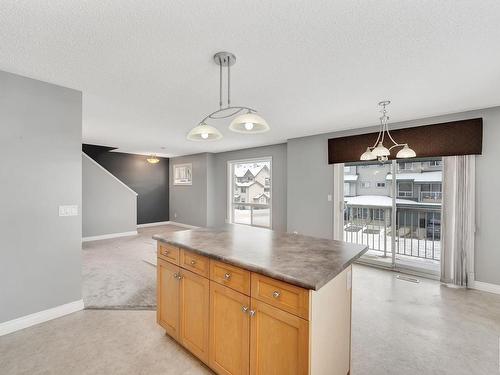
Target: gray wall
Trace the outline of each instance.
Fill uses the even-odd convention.
[[[58,205],[77,205],[81,209],[81,166],[82,94],[77,91],[0,71],[0,288],[0,322],[6,321],[81,299],[81,216],[58,217]]]
[[[265,157],[272,156],[272,221],[273,229],[279,231],[286,231],[286,173],[287,155],[286,144],[274,145],[213,154],[199,154],[174,158],[170,159],[170,220],[197,226],[219,226],[225,224],[227,213],[227,161]],[[173,165],[183,163],[193,163],[193,186],[173,186]]]
[[[170,159],[170,165],[169,194],[170,220],[186,224],[197,226],[207,226],[207,165],[209,158],[211,158],[210,154],[205,153],[179,157]],[[192,185],[174,185],[173,170],[173,166],[177,164],[183,164],[186,163],[191,163],[193,180]]]
[[[137,230],[137,194],[134,192],[87,155],[82,153],[82,232],[83,237],[88,237],[108,234],[128,232]]]
[[[327,164],[327,138],[370,132],[377,130],[376,126],[367,128],[294,139],[289,140],[287,145],[288,173],[287,183],[288,189],[288,212],[287,216],[288,230],[328,238],[333,237],[333,203],[327,201],[327,195],[333,193],[333,167]],[[484,119],[483,155],[476,158],[476,187],[477,219],[475,273],[476,280],[489,283],[500,284],[500,253],[496,227],[498,222],[500,202],[500,174],[498,173],[500,160],[500,148],[498,144],[500,137],[500,107],[467,112],[391,124],[391,128],[398,128],[480,117]]]

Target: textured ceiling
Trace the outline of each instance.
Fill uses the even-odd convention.
[[[2,0],[0,4],[0,69],[73,88],[83,91],[83,138],[86,143],[111,145],[128,152],[158,152],[169,156],[208,151],[221,151],[274,143],[295,137],[376,124],[378,116],[376,104],[381,99],[392,99],[390,109],[391,122],[500,105],[500,0],[373,1],[233,1],[213,1],[117,0],[99,1],[53,0],[49,2]],[[213,122],[225,136],[220,142],[194,143],[186,140],[185,135],[201,118],[218,107],[218,68],[212,61],[212,55],[219,50],[227,50],[236,54],[238,60],[232,71],[232,103],[256,107],[273,129],[264,135],[243,135],[232,133],[227,129],[228,121]]]

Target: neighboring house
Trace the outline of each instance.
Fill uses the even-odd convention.
[[[434,160],[423,162],[412,162],[398,163],[398,171],[396,179],[397,183],[397,197],[418,202],[427,203],[440,203],[442,199],[442,164],[441,160]],[[392,181],[391,164],[384,164],[382,165],[370,165],[348,166],[344,167],[344,196],[348,197],[372,195],[373,196],[391,196]]]
[[[270,204],[270,170],[268,165],[240,170],[235,171],[236,180],[234,186],[234,202],[260,204]]]
[[[440,238],[440,210],[442,198],[442,160],[435,160],[423,162],[410,162],[398,163],[398,171],[396,175],[396,192],[397,220],[399,229],[413,234],[418,238]],[[345,214],[346,222],[362,222],[389,228],[391,221],[392,200],[391,196],[393,177],[391,171],[391,163],[381,164],[346,166],[344,170],[344,192],[346,209]]]

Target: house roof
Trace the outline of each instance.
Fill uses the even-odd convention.
[[[255,177],[263,168],[268,168],[267,165],[260,165],[262,166],[254,167],[250,167],[238,168],[238,166],[237,165],[234,172],[236,177],[244,177],[248,171],[249,172]]]
[[[385,207],[389,208],[392,207],[392,197],[387,196],[369,195],[361,195],[363,196],[345,197],[344,199],[346,204],[350,205],[368,207]],[[436,206],[438,207],[442,204],[438,203],[430,203],[418,202],[410,200],[396,198],[396,205],[422,206]]]
[[[258,184],[262,186],[264,186],[263,184],[258,181],[253,180],[255,181],[243,182],[235,182],[236,186],[241,187],[248,187],[254,184]]]
[[[427,182],[442,182],[442,171],[430,171],[432,172],[412,173],[397,173],[396,178],[398,180],[406,180],[413,181],[418,183]],[[385,180],[392,180],[392,174],[388,173]]]
[[[349,175],[345,174],[344,177],[344,181],[349,182],[353,181],[357,181],[359,176],[357,174],[353,175]]]
[[[270,197],[269,193],[265,192],[260,194],[259,194],[254,197],[253,199],[258,199],[263,195],[267,197],[267,198],[271,198]]]

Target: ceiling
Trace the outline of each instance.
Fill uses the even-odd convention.
[[[382,99],[392,99],[389,111],[392,122],[500,105],[500,2],[496,0],[374,1],[333,0],[297,1],[221,1],[109,0],[105,1],[53,0],[49,2],[2,0],[0,7],[0,69],[80,90],[83,94],[83,142],[118,147],[119,151],[139,153],[155,152],[168,156],[205,152],[216,152],[282,142],[290,138],[376,124],[378,120],[377,102]],[[186,133],[207,114],[218,108],[218,67],[212,61],[213,54],[221,50],[232,51],[238,58],[232,69],[232,104],[255,107],[271,126],[271,131],[261,135],[241,135],[228,131],[229,121],[211,122],[225,135],[221,141],[200,143],[186,140]]]

